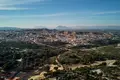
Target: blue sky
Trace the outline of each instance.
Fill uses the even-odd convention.
[[[0,0],[0,26],[5,27],[3,26],[8,26],[26,28],[32,28],[36,27],[45,26],[51,28],[53,28],[59,25],[68,26],[75,26],[79,27],[84,28],[84,26],[118,26],[119,28],[120,24],[120,0]]]

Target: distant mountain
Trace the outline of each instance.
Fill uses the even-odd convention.
[[[20,28],[12,27],[0,27],[0,30],[20,30]]]
[[[70,28],[66,26],[57,26],[56,29],[59,30],[69,30]]]
[[[59,30],[120,30],[120,26],[75,26],[71,27],[63,26],[57,26],[56,29]]]
[[[89,31],[89,29],[102,30],[120,30],[120,26],[81,26],[81,29],[88,29]],[[78,28],[80,28],[79,25]]]
[[[38,29],[46,29],[48,27],[44,26],[36,26],[33,28]]]

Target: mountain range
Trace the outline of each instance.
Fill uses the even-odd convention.
[[[90,30],[88,29],[92,30],[90,29],[97,30],[120,30],[120,26],[83,26],[85,27],[81,26],[68,27],[66,26],[58,26],[55,28],[53,29],[60,30]],[[0,27],[0,30],[20,30],[24,28],[11,27]],[[46,27],[42,26],[38,26],[36,27],[32,28],[34,29],[48,29]],[[27,29],[29,29],[28,27]]]
[[[75,26],[71,27],[63,26],[57,26],[56,29],[59,30],[83,30],[81,29],[90,30],[88,29],[92,30],[90,29],[98,30],[96,29],[101,30],[120,30],[120,26]]]
[[[54,29],[61,30],[68,30],[72,28],[65,26],[64,26],[58,26]]]
[[[21,28],[11,27],[0,27],[0,30],[21,30]]]

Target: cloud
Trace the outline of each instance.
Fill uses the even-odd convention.
[[[58,17],[62,16],[71,15],[73,13],[54,13],[52,14],[46,14],[36,15],[32,14],[34,15],[0,15],[0,18],[32,18],[45,17]],[[10,8],[10,10],[15,10],[17,8]],[[1,7],[0,9],[2,9]],[[20,9],[22,9],[21,7]],[[26,9],[27,9],[27,8],[26,7]]]
[[[32,18],[45,17],[56,17],[67,16],[71,16],[76,15],[81,18],[85,18],[88,17],[86,18],[90,17],[94,17],[100,15],[109,14],[113,14],[120,13],[120,11],[107,11],[105,12],[63,12],[48,14],[33,14],[29,15],[31,14],[28,14],[24,15],[26,14],[16,15],[0,15],[0,18]],[[0,10],[25,10],[26,9],[26,10],[30,8],[22,8],[10,7],[9,8],[7,7],[2,8],[4,7],[0,7]],[[85,15],[90,14],[88,16],[84,16],[84,13]],[[83,15],[83,16],[79,16],[79,15]],[[34,8],[33,7],[33,9],[34,9]]]
[[[37,2],[42,2],[46,0],[0,0],[0,10],[19,10],[28,9],[32,9],[30,8],[23,8],[17,7],[15,6],[22,5],[26,5]]]
[[[99,15],[106,14],[113,14],[120,13],[120,11],[106,11],[104,12],[96,12],[92,14],[96,14]]]
[[[53,17],[60,16],[69,15],[69,13],[53,13],[55,14],[50,14],[38,15],[32,15],[34,18],[34,16],[37,17]]]
[[[46,1],[44,0],[0,0],[0,6],[12,6],[10,5],[14,6],[13,5],[23,4],[27,4],[37,2]]]
[[[10,7],[0,7],[0,10],[26,10],[31,8],[22,8]]]

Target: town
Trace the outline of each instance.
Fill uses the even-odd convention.
[[[0,80],[62,80],[66,79],[64,75],[70,75],[66,78],[72,77],[73,78],[71,74],[69,72],[73,73],[73,75],[77,78],[85,80],[86,76],[82,74],[87,74],[85,73],[81,73],[81,77],[77,77],[78,73],[74,73],[78,68],[78,71],[82,72],[82,70],[81,69],[90,71],[89,76],[89,78],[91,74],[93,79],[94,78],[97,79],[98,77],[96,76],[99,76],[103,79],[108,79],[106,78],[112,79],[111,77],[107,77],[108,74],[112,76],[113,74],[107,73],[103,73],[105,71],[98,67],[108,67],[118,68],[119,58],[120,38],[119,34],[120,34],[118,31],[90,31],[92,30],[84,31],[74,31],[64,30],[38,29],[25,29],[21,30],[1,30],[0,33],[0,53],[1,51],[0,58]],[[103,74],[107,76],[105,77],[102,75],[99,74]],[[119,79],[119,74],[118,77],[113,77],[118,79]],[[91,68],[93,72],[91,73]],[[115,72],[114,74],[118,74]]]
[[[53,42],[59,41],[61,42],[65,42],[75,46],[76,45],[86,45],[91,44],[88,42],[92,41],[90,42],[97,40],[101,40],[110,39],[114,36],[113,35],[112,33],[98,32],[100,31],[96,32],[98,31],[94,32],[83,32],[67,31],[52,30],[46,29],[42,29],[38,30],[28,30],[12,31],[0,31],[0,40],[11,41],[20,41],[33,43],[40,44],[38,43]]]

